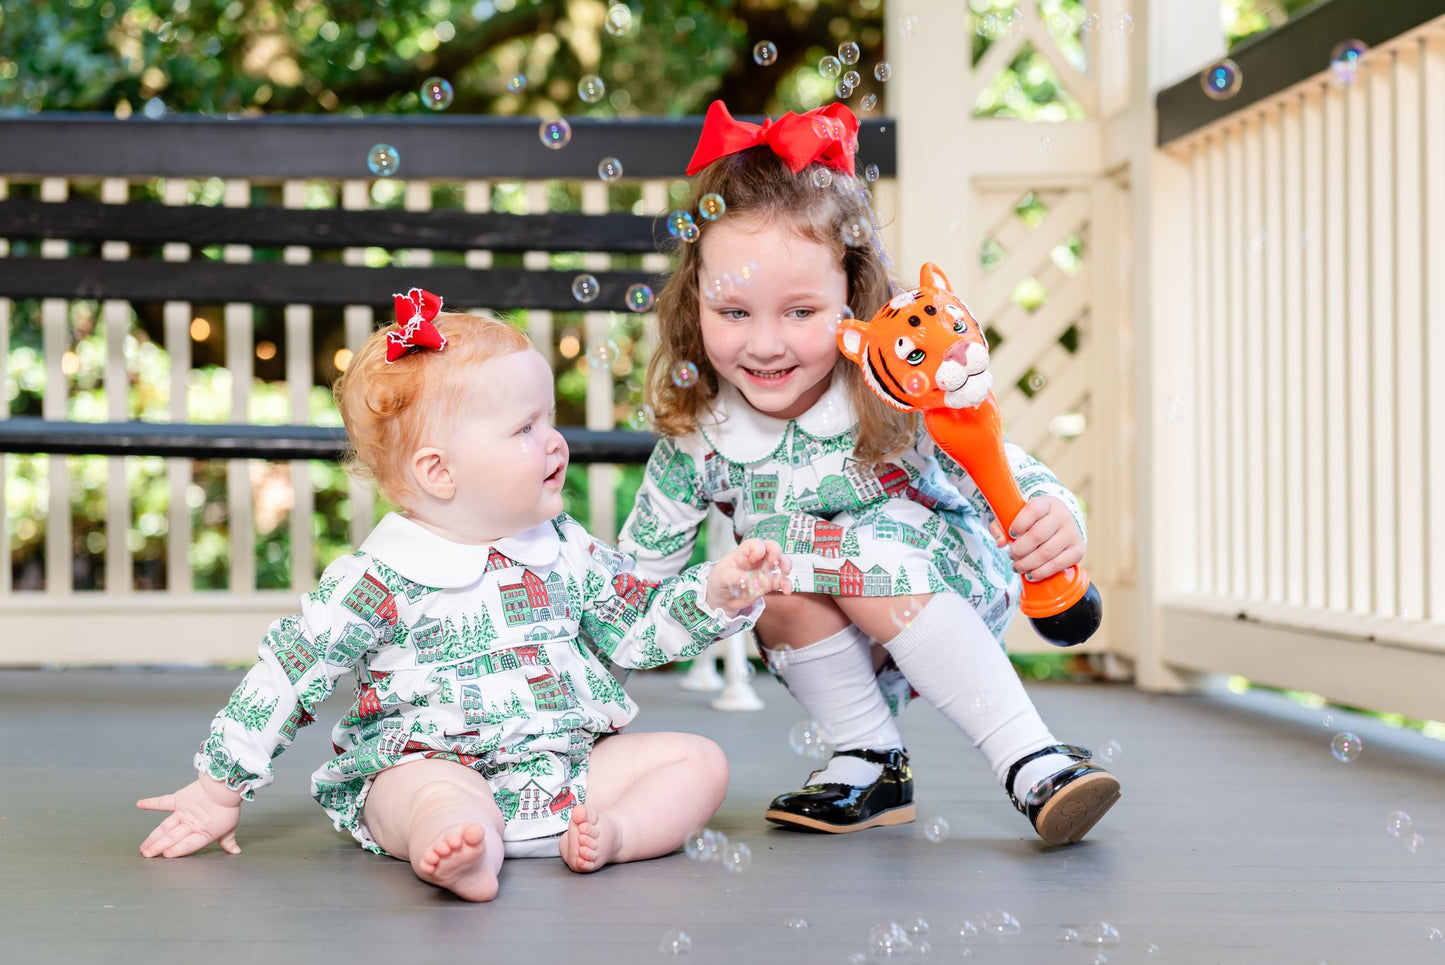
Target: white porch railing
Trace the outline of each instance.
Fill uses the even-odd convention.
[[[1170,143],[1155,158],[1153,229],[1153,451],[1159,631],[1156,659],[1174,669],[1238,673],[1264,683],[1317,692],[1340,701],[1439,719],[1445,712],[1445,430],[1445,74],[1445,17],[1372,48],[1351,81],[1340,82],[1322,62],[1319,74]]]

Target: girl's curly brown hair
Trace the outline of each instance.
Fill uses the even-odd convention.
[[[776,224],[812,242],[834,247],[848,282],[848,307],[858,318],[869,318],[890,298],[890,282],[880,249],[871,242],[873,217],[855,178],[836,177],[830,187],[819,187],[812,179],[821,166],[814,164],[795,174],[765,145],[720,158],[707,166],[693,181],[688,205],[694,210],[702,198],[713,193],[725,199],[724,219],[751,219],[766,225]],[[707,359],[700,328],[700,242],[681,246],[677,267],[656,299],[661,339],[648,364],[646,387],[656,429],[665,436],[681,436],[693,432],[718,395],[720,377]],[[855,452],[860,461],[875,464],[912,444],[916,430],[915,416],[889,407],[865,384],[861,370],[840,353],[833,376],[843,381],[859,419]],[[684,361],[697,366],[697,384],[681,388],[673,383],[673,371]],[[705,240],[709,221],[700,225]]]

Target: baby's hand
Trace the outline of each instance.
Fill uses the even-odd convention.
[[[1060,499],[1050,496],[1037,496],[1030,500],[1014,519],[1011,528],[1014,539],[1008,546],[1015,571],[1022,573],[1029,581],[1038,581],[1063,571],[1081,561],[1083,556],[1084,539],[1067,505]],[[1001,526],[996,519],[989,526],[999,546],[1006,544]]]
[[[201,777],[172,794],[139,800],[136,806],[141,809],[173,812],[148,834],[140,849],[142,856],[180,857],[194,852],[215,840],[230,854],[240,854],[240,849],[235,840],[234,832],[239,823],[241,796],[223,784],[208,777]]]
[[[791,583],[786,575],[791,569],[791,560],[784,555],[779,543],[750,537],[715,563],[708,577],[706,596],[709,605],[724,610],[731,618],[769,592],[792,593]]]

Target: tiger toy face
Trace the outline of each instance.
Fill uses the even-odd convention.
[[[921,267],[919,288],[898,293],[866,323],[854,318],[842,319],[836,332],[840,351],[860,366],[870,387],[887,403],[903,411],[977,407],[989,394],[993,377],[987,372],[988,350],[983,331],[962,301],[951,291],[946,276],[931,262]]]

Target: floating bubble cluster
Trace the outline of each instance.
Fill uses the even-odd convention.
[[[450,106],[454,99],[454,90],[452,84],[446,79],[434,76],[427,79],[423,82],[420,93],[423,105],[433,110],[443,110]]]
[[[389,177],[395,174],[399,168],[400,160],[400,153],[392,144],[378,143],[371,148],[367,157],[367,166],[372,173],[380,177]]]

